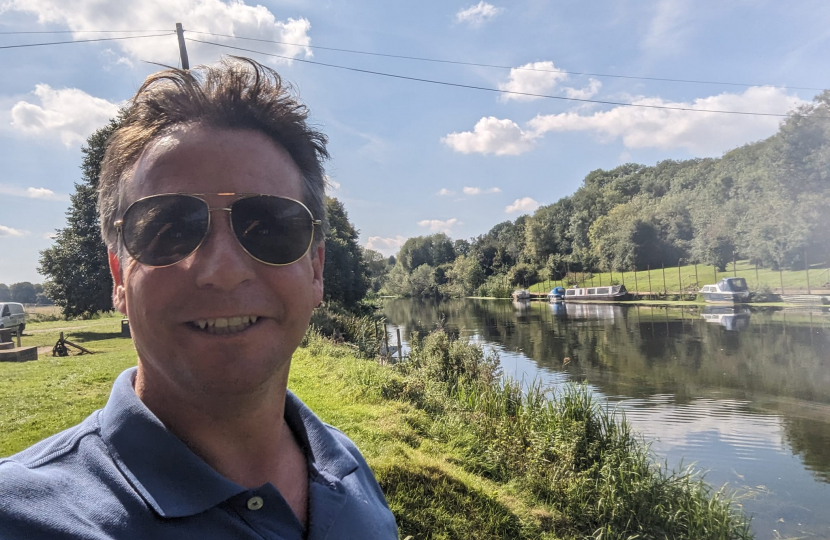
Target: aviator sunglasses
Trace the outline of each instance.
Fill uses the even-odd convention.
[[[175,264],[185,259],[199,248],[209,233],[212,211],[226,211],[235,237],[243,249],[256,260],[269,265],[282,266],[297,262],[309,251],[314,237],[314,227],[322,224],[314,218],[310,210],[301,202],[290,198],[269,195],[232,193],[194,194],[175,193],[154,195],[142,198],[132,203],[115,225],[127,251],[137,262],[149,267],[163,267]],[[211,208],[203,195],[232,196],[237,198],[227,207]]]

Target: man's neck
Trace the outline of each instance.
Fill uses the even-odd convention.
[[[261,387],[245,395],[208,395],[177,387],[168,381],[145,369],[140,362],[134,389],[143,403],[164,423],[167,428],[214,469],[225,477],[247,488],[259,487],[269,481],[274,483],[283,457],[288,454],[286,445],[296,444],[284,419],[284,414],[288,367]]]

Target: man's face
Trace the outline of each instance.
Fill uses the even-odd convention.
[[[292,354],[301,342],[314,307],[321,301],[323,290],[322,275],[324,248],[316,245],[297,263],[286,266],[270,266],[253,259],[238,243],[229,224],[228,212],[212,210],[210,230],[202,245],[186,259],[169,267],[151,268],[137,263],[125,253],[121,253],[122,283],[116,287],[116,307],[128,315],[138,354],[143,383],[174,391],[205,393],[212,395],[248,393],[267,386],[276,377],[285,377]],[[150,144],[136,164],[133,178],[125,183],[122,209],[139,198],[161,193],[253,193],[282,196],[302,200],[302,174],[286,151],[259,132],[209,129],[195,126],[181,129]],[[256,316],[257,322],[239,332],[214,334],[199,328],[195,321]],[[211,208],[227,207],[233,198],[205,195]]]

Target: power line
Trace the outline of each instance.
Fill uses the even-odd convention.
[[[168,33],[139,36],[127,36],[121,37],[101,38],[81,40],[76,40],[28,44],[10,45],[0,46],[0,49],[7,49],[33,47],[55,45],[81,43],[97,42],[121,40],[135,39],[166,36],[171,35],[175,35],[175,31],[168,31]]]
[[[441,59],[415,56],[399,55],[314,45],[308,45],[279,41],[190,30],[185,30],[190,33],[245,40],[332,51],[381,57],[419,61],[490,68],[553,73],[559,73],[571,75],[589,76],[635,80],[642,80],[691,84],[703,84],[747,87],[762,86],[774,86],[780,88],[798,90],[823,91],[823,88],[774,85],[683,79],[623,75],[570,71],[558,69],[544,69],[525,67],[516,67],[492,64]]]
[[[8,31],[0,32],[0,35],[13,35],[36,34],[49,34],[80,33],[133,33],[156,32],[162,32],[169,31],[169,29],[150,29],[148,30],[63,30],[41,31]]]
[[[332,68],[405,80],[454,87],[486,91],[497,93],[587,103],[655,109],[739,115],[775,117],[788,117],[788,114],[722,110],[642,104],[588,99],[513,91],[451,82],[428,79],[382,72],[332,64],[297,58],[218,43],[188,38],[184,38],[189,41],[258,54]],[[815,117],[811,118],[830,118],[830,117]]]

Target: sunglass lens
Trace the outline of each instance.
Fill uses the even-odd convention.
[[[124,216],[123,237],[127,251],[140,263],[151,266],[166,266],[181,261],[197,249],[206,234],[209,223],[209,209],[204,201],[195,197],[174,194],[154,196],[139,200],[130,206]]]
[[[243,248],[255,258],[265,263],[284,265],[296,262],[307,252],[311,242],[313,233],[312,216],[305,206],[294,200],[271,196],[255,196],[238,200],[233,204],[231,213],[233,229]]]

